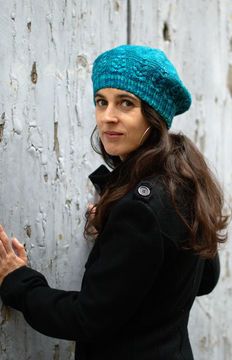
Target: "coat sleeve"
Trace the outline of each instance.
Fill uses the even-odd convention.
[[[163,247],[159,229],[154,215],[148,205],[136,200],[120,201],[112,210],[103,232],[99,237],[100,244],[100,256],[85,272],[84,277],[85,281],[80,292],[56,290],[50,287],[42,274],[26,267],[15,270],[5,278],[0,289],[0,294],[4,303],[18,310],[22,311],[26,320],[33,328],[42,333],[49,336],[71,340],[79,339],[84,341],[93,340],[108,334],[119,331],[133,315],[152,285],[157,273],[163,257]]]
[[[207,259],[205,260],[203,272],[201,281],[197,296],[200,296],[208,294],[213,290],[217,283],[219,278],[220,272],[220,263],[218,254],[212,259]]]

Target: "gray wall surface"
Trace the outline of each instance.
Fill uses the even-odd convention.
[[[173,131],[181,130],[191,138],[205,155],[210,165],[219,178],[226,194],[227,206],[232,202],[232,39],[232,0],[226,0],[67,0],[0,0],[0,221],[9,233],[26,244],[31,266],[45,274],[51,286],[64,289],[79,290],[86,260],[92,244],[83,239],[84,214],[88,203],[94,200],[94,191],[86,177],[101,161],[91,149],[89,139],[94,123],[94,111],[90,76],[93,59],[101,52],[113,46],[125,43],[145,44],[163,49],[176,66],[181,76],[193,95],[193,104],[190,111],[174,120]],[[196,360],[232,360],[232,313],[231,300],[232,292],[231,241],[220,249],[221,263],[221,279],[215,291],[208,296],[197,299],[192,312],[189,329]],[[74,343],[50,339],[36,332],[26,324],[21,314],[1,305],[0,320],[0,360],[7,360],[62,360],[74,359]]]

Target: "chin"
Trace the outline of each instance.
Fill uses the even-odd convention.
[[[116,156],[121,157],[121,154],[117,153],[119,152],[114,152],[106,151],[108,155],[112,156]]]
[[[108,148],[107,150],[107,147],[104,147],[105,150],[108,155],[113,156],[121,156],[121,152],[120,152],[116,150],[110,149]]]
[[[110,149],[108,148],[107,150],[107,147],[104,147],[104,148],[106,152],[109,156],[115,156],[120,157],[121,160],[125,159],[130,153],[134,151],[135,150],[130,151],[126,153],[121,151],[117,151],[116,149]]]

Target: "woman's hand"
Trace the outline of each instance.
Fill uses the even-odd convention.
[[[2,226],[0,224],[0,285],[6,275],[20,267],[27,265],[27,261],[28,263],[26,252],[23,245],[15,238],[12,239],[12,244],[10,241]]]
[[[95,205],[91,203],[89,204],[88,205],[88,211],[90,214],[91,219],[95,217],[94,216],[96,211]]]

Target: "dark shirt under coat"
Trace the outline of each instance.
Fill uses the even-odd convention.
[[[196,296],[207,294],[213,290],[219,278],[219,261],[217,256],[212,260],[204,260],[189,250],[183,250],[182,246],[186,239],[186,229],[172,205],[166,190],[157,178],[143,180],[132,190],[112,207],[103,230],[97,238],[87,261],[80,291],[66,291],[50,288],[44,276],[40,273],[27,267],[19,268],[6,276],[0,289],[0,294],[4,303],[22,312],[28,323],[39,332],[52,337],[77,341],[75,360],[192,360],[193,356],[189,341],[187,327],[190,310]],[[89,176],[100,194],[112,175],[102,166]],[[142,186],[146,191],[140,191]]]

